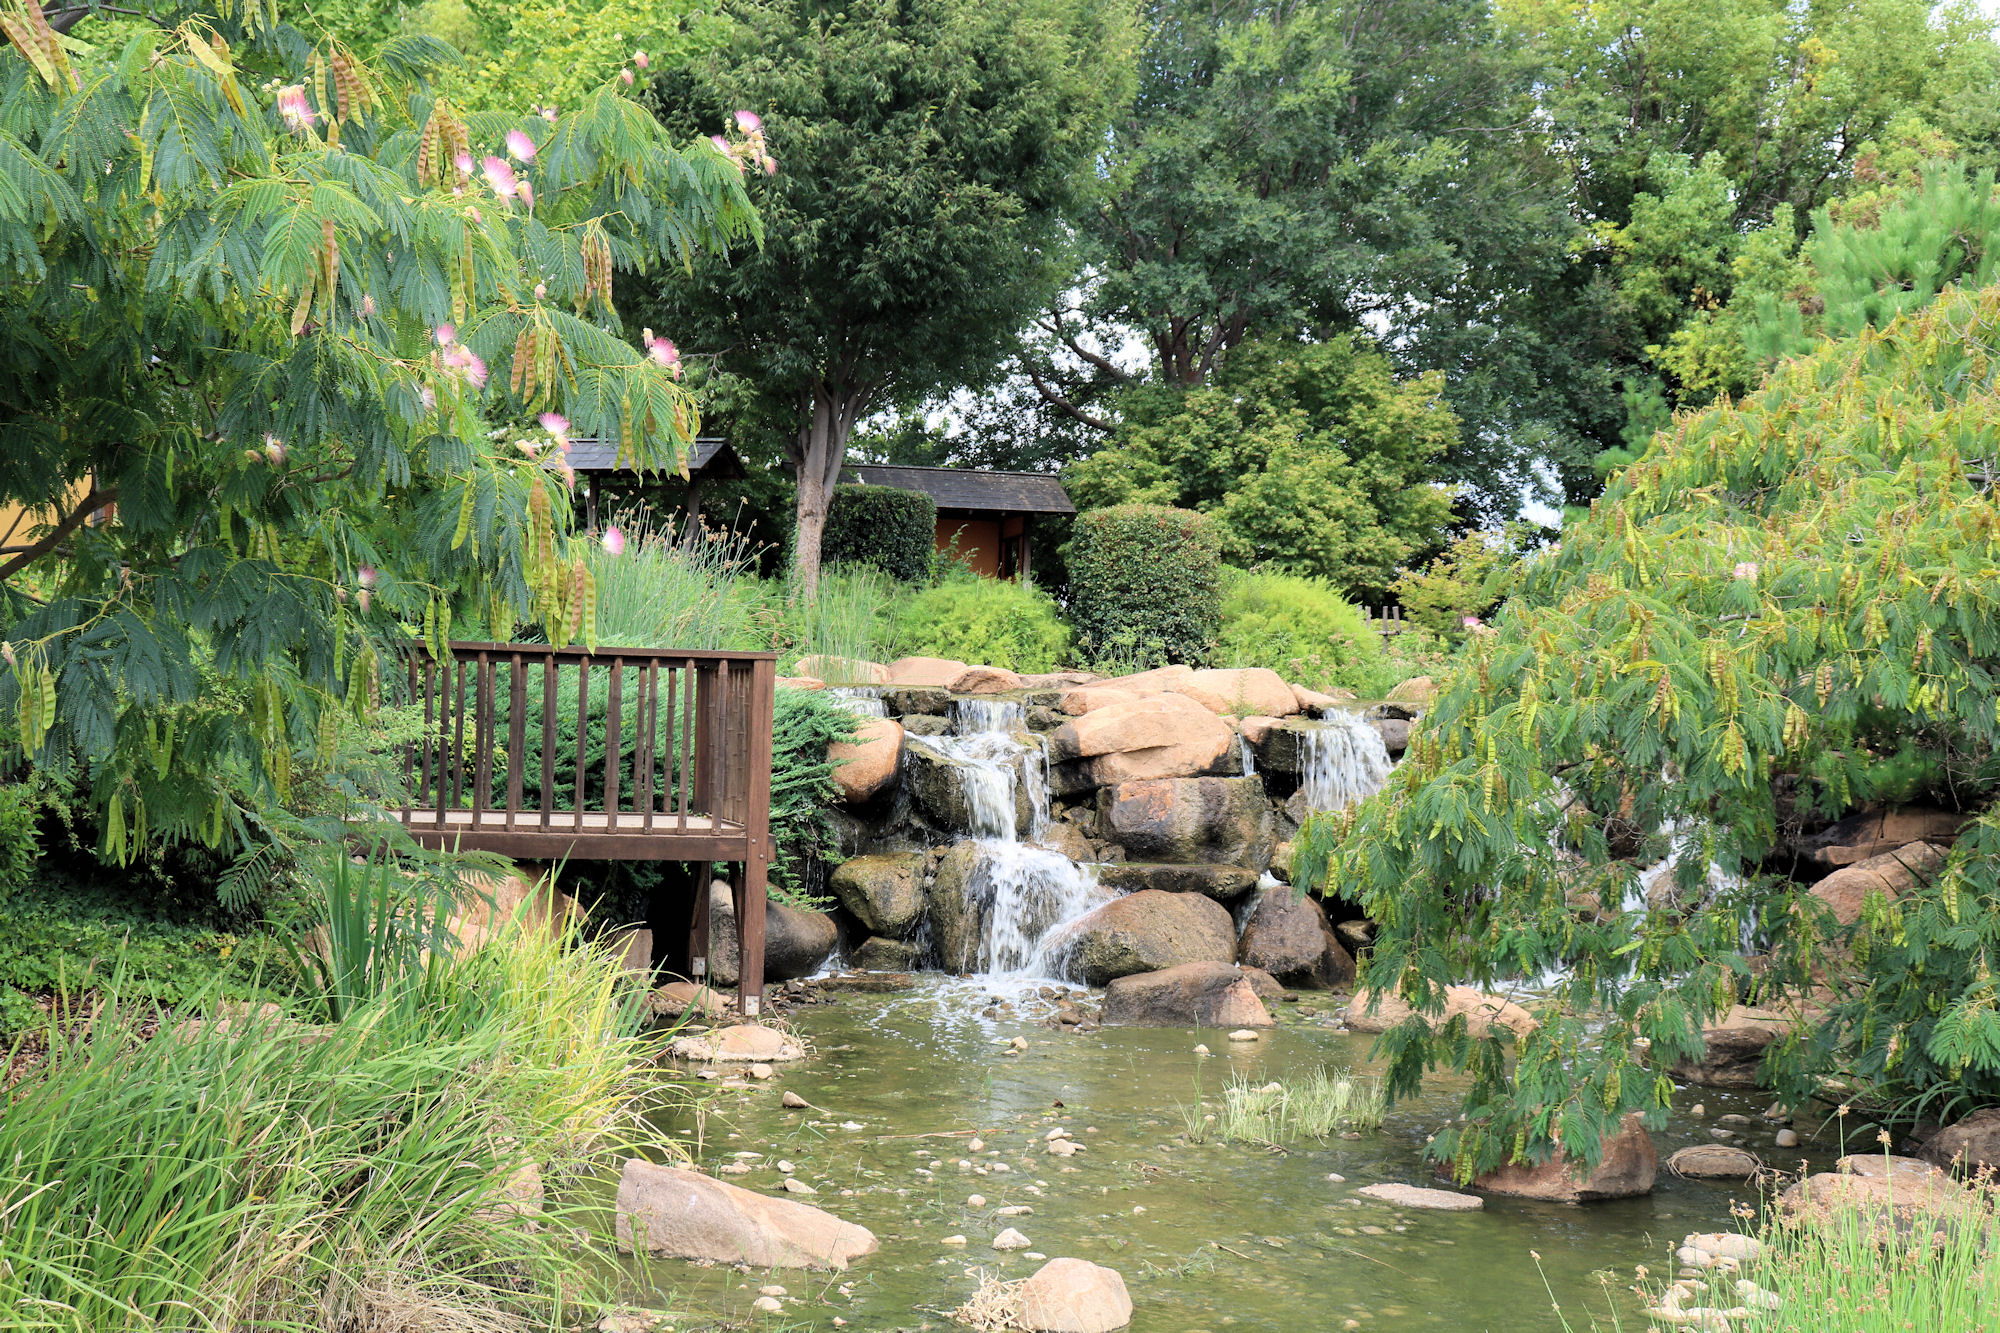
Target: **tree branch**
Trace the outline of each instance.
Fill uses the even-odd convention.
[[[49,552],[100,508],[114,502],[117,494],[116,488],[101,491],[93,486],[79,506],[40,539],[4,564],[0,564],[0,582],[4,582],[20,570]]]
[[[1090,414],[1045,382],[1035,368],[1023,360],[1022,367],[1035,388],[1044,401],[1079,422],[1109,434],[1116,428],[1114,423]]]
[[[1108,358],[1081,346],[1064,324],[1061,310],[1050,310],[1047,319],[1037,321],[1038,326],[1057,337],[1073,354],[1107,374],[1120,383],[1128,383],[1133,378]]]

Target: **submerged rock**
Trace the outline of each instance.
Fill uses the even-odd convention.
[[[784,1034],[763,1025],[746,1023],[691,1036],[678,1037],[669,1045],[669,1054],[674,1057],[704,1063],[772,1063],[796,1061],[805,1057],[803,1048]]]
[[[1068,926],[1063,958],[1068,974],[1090,985],[1104,985],[1118,977],[1159,970],[1190,962],[1233,963],[1235,955],[1235,926],[1227,909],[1203,896],[1144,890],[1108,902]]]
[[[1288,886],[1261,891],[1238,944],[1239,960],[1268,972],[1283,985],[1307,989],[1329,989],[1351,985],[1356,977],[1355,961],[1335,936],[1318,901]]]
[[[1186,963],[1152,972],[1114,978],[1106,988],[1102,1021],[1107,1025],[1132,1026],[1232,1028],[1274,1026],[1274,1021],[1245,971],[1219,961]]]
[[[1763,1163],[1755,1154],[1745,1149],[1715,1144],[1686,1146],[1671,1155],[1666,1164],[1669,1170],[1682,1177],[1706,1179],[1750,1179],[1763,1170]]]
[[[1451,1191],[1393,1183],[1383,1183],[1364,1187],[1355,1192],[1359,1195],[1397,1206],[1444,1211],[1477,1211],[1483,1209],[1484,1201],[1479,1196]]]
[[[877,1239],[866,1229],[846,1222],[814,1206],[759,1194],[692,1171],[631,1159],[624,1164],[615,1204],[615,1238],[620,1250],[684,1259],[746,1264],[754,1268],[801,1268],[844,1269],[854,1258],[874,1251]]]
[[[1034,1333],[1109,1333],[1130,1323],[1134,1307],[1121,1274],[1115,1270],[1075,1258],[1055,1258],[1021,1283],[1015,1294],[1018,1304],[1013,1326]]]
[[[968,892],[982,852],[976,842],[967,839],[954,844],[943,852],[925,892],[931,951],[938,966],[950,973],[966,973],[977,969],[985,921]]]
[[[663,984],[649,992],[646,1003],[650,1014],[673,1021],[689,1016],[704,1019],[718,1018],[731,1011],[730,1001],[707,985],[686,981]]]
[[[1565,1203],[1581,1203],[1649,1194],[1655,1183],[1659,1161],[1656,1149],[1637,1112],[1626,1114],[1619,1131],[1605,1142],[1599,1166],[1587,1172],[1559,1152],[1541,1163],[1505,1165],[1474,1180],[1474,1188],[1493,1193]]]

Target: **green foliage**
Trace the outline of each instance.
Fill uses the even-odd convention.
[[[1469,631],[1468,620],[1482,621],[1511,593],[1523,574],[1520,532],[1512,531],[1502,534],[1475,532],[1466,534],[1422,570],[1405,570],[1392,586],[1412,622],[1450,642],[1461,642]]]
[[[771,827],[776,853],[771,866],[772,896],[793,906],[812,909],[823,905],[816,892],[824,882],[824,872],[844,859],[829,812],[839,795],[831,780],[834,766],[827,757],[830,744],[853,738],[856,716],[817,690],[779,690],[774,709]]]
[[[892,578],[909,584],[928,580],[935,546],[936,504],[928,494],[880,486],[841,485],[835,488],[827,517],[821,553],[825,563],[868,564]]]
[[[702,526],[686,531],[671,523],[622,516],[619,525],[628,539],[624,553],[613,556],[599,544],[586,554],[596,598],[598,639],[605,645],[710,650],[767,648],[773,613],[756,575],[759,552],[741,532]]]
[[[879,571],[866,565],[830,571],[820,580],[816,592],[808,594],[795,583],[776,581],[764,585],[781,610],[773,644],[788,662],[811,655],[854,661],[883,661],[888,655],[897,585]]]
[[[319,1333],[407,1325],[414,1309],[433,1327],[557,1330],[574,1326],[568,1303],[601,1309],[613,1296],[594,1274],[617,1272],[606,1206],[556,1189],[540,1202],[540,1225],[525,1225],[503,1191],[530,1164],[557,1182],[595,1167],[601,1149],[633,1141],[650,1050],[639,1043],[620,959],[540,932],[506,937],[477,955],[396,984],[338,1025],[310,1027],[244,1008],[211,1007],[226,1023],[148,1026],[158,1011],[114,988],[89,1022],[52,1034],[45,1062],[8,1090],[0,1136],[0,1196],[9,1200],[8,1226],[0,1231],[0,1297],[20,1330],[242,1327],[248,1309],[264,1324]]]
[[[1442,1130],[1431,1149],[1464,1175],[1560,1147],[1594,1161],[1602,1134],[1629,1110],[1660,1123],[1675,1091],[1660,1071],[1701,1052],[1701,1027],[1739,1000],[1777,1004],[1825,976],[1830,947],[1851,948],[1856,970],[1845,999],[1821,1028],[1775,1045],[1766,1069],[1786,1104],[1803,1105],[1821,1080],[1837,1073],[1885,1100],[1953,1095],[2000,1101],[2000,1038],[1985,960],[2000,943],[2000,817],[1989,816],[1959,842],[1936,881],[1870,903],[1853,932],[1841,932],[1800,885],[1758,872],[1777,841],[1780,785],[1806,809],[1836,816],[1906,778],[1911,754],[1935,761],[1960,808],[1977,808],[2000,784],[2000,689],[1987,666],[2000,650],[2000,509],[1985,481],[1992,429],[1981,386],[2000,346],[2000,291],[1949,293],[1921,314],[1781,366],[1759,394],[1677,422],[1535,566],[1488,632],[1475,633],[1385,792],[1344,814],[1313,817],[1300,835],[1294,870],[1301,882],[1355,896],[1381,925],[1364,979],[1435,1013],[1443,983],[1560,974],[1532,1034],[1472,1039],[1457,1020],[1433,1034],[1407,1023],[1383,1037],[1392,1096],[1408,1096],[1433,1067],[1464,1071],[1466,1122]],[[1614,842],[1670,851],[1672,899],[1647,913],[1635,902],[1637,865],[1614,856]],[[1763,957],[1755,969],[1742,951],[1747,934]]]
[[[1205,1103],[1198,1091],[1195,1105],[1180,1107],[1189,1139],[1200,1144],[1212,1137],[1224,1143],[1248,1142],[1263,1145],[1282,1145],[1303,1138],[1324,1140],[1334,1134],[1379,1130],[1387,1100],[1378,1080],[1317,1067],[1290,1083],[1271,1082],[1255,1083],[1242,1074],[1234,1075],[1216,1104]]]
[[[544,120],[523,96],[512,114],[460,114],[429,82],[451,53],[429,38],[394,37],[368,63],[337,42],[313,43],[262,6],[156,10],[140,28],[87,16],[68,48],[26,26],[0,58],[0,398],[6,405],[0,501],[40,512],[16,533],[0,581],[28,578],[45,600],[7,591],[0,701],[31,764],[84,782],[113,860],[163,838],[241,845],[254,839],[246,813],[289,798],[294,769],[335,753],[346,718],[363,716],[403,620],[446,638],[455,612],[537,622],[553,641],[587,636],[581,560],[567,549],[568,490],[547,430],[492,435],[491,423],[553,410],[651,466],[674,467],[697,423],[692,400],[671,374],[615,335],[614,274],[677,264],[755,233],[736,163],[705,141],[683,149],[636,105],[605,86]],[[463,172],[459,154],[491,156],[491,169]],[[114,502],[116,522],[87,521]]]
[[[1076,521],[1069,556],[1071,596],[1069,614],[1078,652],[1085,661],[1136,669],[1175,663],[1206,664],[1214,648],[1220,621],[1219,537],[1213,522],[1203,514],[1155,505],[1131,504],[1085,512]]]
[[[1132,391],[1121,399],[1126,418],[1114,443],[1064,472],[1065,485],[1080,508],[1129,503],[1163,504],[1199,510],[1215,517],[1224,555],[1241,566],[1264,565],[1327,579],[1343,589],[1382,591],[1403,562],[1436,542],[1451,517],[1451,491],[1428,483],[1435,465],[1456,436],[1456,422],[1441,400],[1441,376],[1398,382],[1387,359],[1357,337],[1345,335],[1320,344],[1262,340],[1234,348],[1211,385],[1185,391],[1158,388]]]
[[[911,593],[898,602],[895,612],[895,643],[899,655],[927,655],[995,666],[1026,673],[1055,671],[1064,661],[1069,647],[1069,631],[1054,600],[1032,584],[962,575]]]
[[[1325,581],[1266,571],[1248,572],[1228,570],[1223,575],[1219,641],[1213,661],[1224,667],[1265,667],[1279,672],[1287,680],[1321,691],[1333,688],[1362,689],[1369,685],[1382,657],[1381,636],[1371,627],[1364,613]]]
[[[372,856],[360,865],[343,853],[330,857],[315,876],[323,892],[323,916],[314,925],[314,934],[303,949],[293,948],[294,967],[308,982],[328,1021],[342,1023],[365,1005],[442,967],[457,943],[448,925],[459,889],[433,876],[407,874],[388,857]]]

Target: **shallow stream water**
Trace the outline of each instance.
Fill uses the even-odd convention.
[[[714,1319],[742,1318],[760,1327],[829,1329],[837,1315],[855,1330],[954,1329],[948,1316],[987,1276],[1018,1279],[1049,1257],[1076,1256],[1119,1269],[1136,1304],[1132,1333],[1303,1332],[1357,1328],[1397,1333],[1540,1333],[1611,1326],[1614,1307],[1626,1330],[1646,1327],[1630,1287],[1636,1263],[1659,1268],[1684,1233],[1733,1227],[1728,1209],[1749,1187],[1678,1180],[1663,1169],[1655,1194],[1635,1200],[1574,1207],[1489,1198],[1479,1214],[1420,1213],[1357,1198],[1358,1187],[1384,1181],[1437,1185],[1419,1158],[1426,1135],[1454,1111],[1448,1086],[1393,1109],[1380,1132],[1285,1146],[1188,1142],[1182,1106],[1216,1101],[1232,1076],[1284,1081],[1319,1066],[1365,1071],[1372,1038],[1333,1031],[1338,1002],[1309,994],[1277,1008],[1282,1025],[1252,1043],[1231,1043],[1222,1031],[1118,1028],[1067,1034],[1033,1021],[981,1018],[998,984],[927,976],[913,990],[889,995],[841,994],[837,1003],[795,1010],[794,1023],[812,1053],[765,1084],[732,1078],[708,1091],[700,1108],[659,1122],[710,1171],[740,1160],[753,1170],[725,1179],[767,1193],[780,1189],[782,1159],[818,1192],[809,1201],[874,1231],[881,1247],[843,1274],[754,1274],[668,1265],[672,1305]],[[1686,1143],[1707,1142],[1715,1117],[1733,1111],[1754,1118],[1741,1142],[1776,1166],[1801,1156],[1772,1149],[1773,1127],[1754,1117],[1769,1099],[1689,1090],[1681,1103],[1706,1102],[1707,1120],[1681,1119],[1655,1138],[1662,1157]],[[788,1289],[783,1316],[751,1311],[761,1285],[775,1281]],[[1087,1150],[1067,1159],[1046,1154],[1044,1135],[1061,1125]],[[1003,1255],[989,1245],[1009,1225],[1028,1236],[1032,1250]],[[781,1110],[784,1090],[801,1094],[815,1110]],[[1016,1035],[1030,1043],[1023,1053],[1002,1053]]]

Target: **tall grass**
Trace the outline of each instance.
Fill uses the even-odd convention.
[[[621,517],[628,540],[623,553],[615,556],[601,547],[592,547],[587,558],[597,593],[597,629],[599,642],[618,647],[681,648],[695,650],[759,649],[767,647],[776,618],[755,573],[761,551],[743,531],[699,525],[683,529],[672,519],[641,515]]]
[[[1378,1080],[1320,1067],[1289,1084],[1273,1081],[1258,1085],[1239,1075],[1232,1079],[1219,1102],[1207,1103],[1198,1090],[1195,1104],[1180,1106],[1189,1139],[1200,1144],[1213,1138],[1225,1143],[1245,1142],[1276,1144],[1307,1138],[1324,1139],[1335,1133],[1371,1131],[1381,1126],[1387,1098]]]
[[[778,644],[787,666],[804,656],[816,655],[848,661],[884,661],[895,654],[892,617],[898,594],[895,583],[872,566],[855,565],[823,570],[816,597],[808,599],[794,590],[786,592]],[[853,680],[831,680],[829,684],[853,684]]]
[[[636,1124],[642,1050],[617,959],[546,930],[514,929],[472,957],[398,978],[350,1007],[343,1023],[321,1026],[239,1014],[226,1023],[166,1025],[147,1039],[150,1012],[110,995],[84,1033],[57,1037],[45,1064],[8,1091],[0,1124],[0,1299],[10,1329],[81,1330],[521,1330],[565,1327],[563,1290],[576,1294],[592,1269],[593,1208],[551,1194],[535,1227],[506,1191],[532,1167],[560,1187]]]

